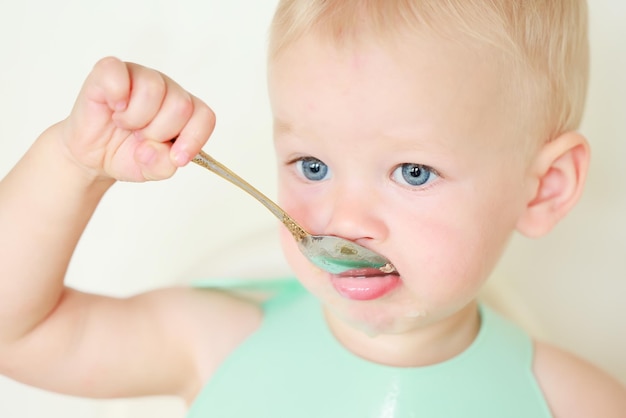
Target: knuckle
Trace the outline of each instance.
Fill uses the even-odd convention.
[[[190,96],[186,95],[175,102],[174,107],[174,112],[180,117],[187,119],[193,114],[194,109],[194,105],[192,100]]]
[[[100,58],[95,64],[93,68],[97,70],[104,69],[106,69],[120,65],[121,61],[117,58],[113,56],[105,56],[107,57]]]
[[[146,74],[145,78],[143,82],[145,91],[144,94],[151,99],[157,99],[162,98],[164,93],[166,90],[166,83],[164,79],[161,74],[153,70],[149,70]]]
[[[212,131],[215,126],[216,122],[216,116],[213,110],[207,105],[203,102],[199,101],[199,103],[196,107],[196,111],[200,116],[208,125],[211,131]]]

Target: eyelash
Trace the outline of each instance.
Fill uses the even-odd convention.
[[[441,176],[439,174],[435,169],[425,165],[413,163],[404,163],[397,166],[391,173],[391,178],[399,184],[413,188],[419,188],[423,189],[429,187],[431,183]],[[405,176],[409,174],[409,170],[418,170],[419,175],[415,177],[422,181],[418,177],[424,176],[423,182],[414,183],[410,183]]]
[[[300,157],[288,162],[288,165],[294,164],[299,175],[305,178],[307,181],[316,182],[327,180],[326,176],[332,173],[330,169],[323,161],[311,156],[307,156],[305,157]],[[313,167],[317,166],[318,172],[314,172],[316,175],[320,170],[322,173],[321,178],[317,179],[313,178],[310,178],[305,174],[304,167],[305,164],[309,164]]]
[[[441,177],[437,170],[423,164],[409,163],[402,163],[394,168],[390,176],[392,180],[401,185],[406,187],[423,189],[429,187],[432,182]],[[295,165],[299,175],[308,181],[315,182],[325,181],[332,172],[328,166],[320,159],[310,156],[306,156],[293,159],[287,162],[287,165]],[[310,178],[305,174],[303,165],[309,163],[313,165],[318,164],[323,165],[321,177],[317,179]],[[409,170],[415,170],[416,168],[420,174],[425,172],[425,177],[423,182],[418,184],[411,184],[404,176],[409,174]],[[321,170],[318,166],[316,170]]]

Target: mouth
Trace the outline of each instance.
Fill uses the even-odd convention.
[[[401,284],[401,280],[398,272],[388,273],[383,273],[380,269],[366,268],[364,269],[355,269],[339,274],[331,276],[331,282],[336,291],[343,297],[353,300],[362,301],[372,300],[381,298],[389,294]]]

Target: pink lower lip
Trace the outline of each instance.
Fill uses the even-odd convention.
[[[340,295],[349,299],[362,301],[378,299],[389,293],[397,287],[400,283],[400,279],[398,275],[365,275],[365,277],[341,275],[342,276],[333,276],[331,280],[333,286]]]

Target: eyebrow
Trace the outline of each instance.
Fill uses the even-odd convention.
[[[403,146],[408,149],[416,151],[422,151],[429,148],[428,143],[435,143],[440,147],[450,150],[450,145],[441,140],[426,140],[418,133],[412,132],[411,128],[406,130],[401,130],[396,133],[384,133],[380,134],[379,139],[393,141],[395,144]],[[292,124],[282,119],[274,118],[273,121],[273,139],[289,137],[299,137]]]
[[[292,133],[293,131],[292,125],[282,120],[274,118],[273,125],[274,133],[275,137],[278,134],[285,134]]]

